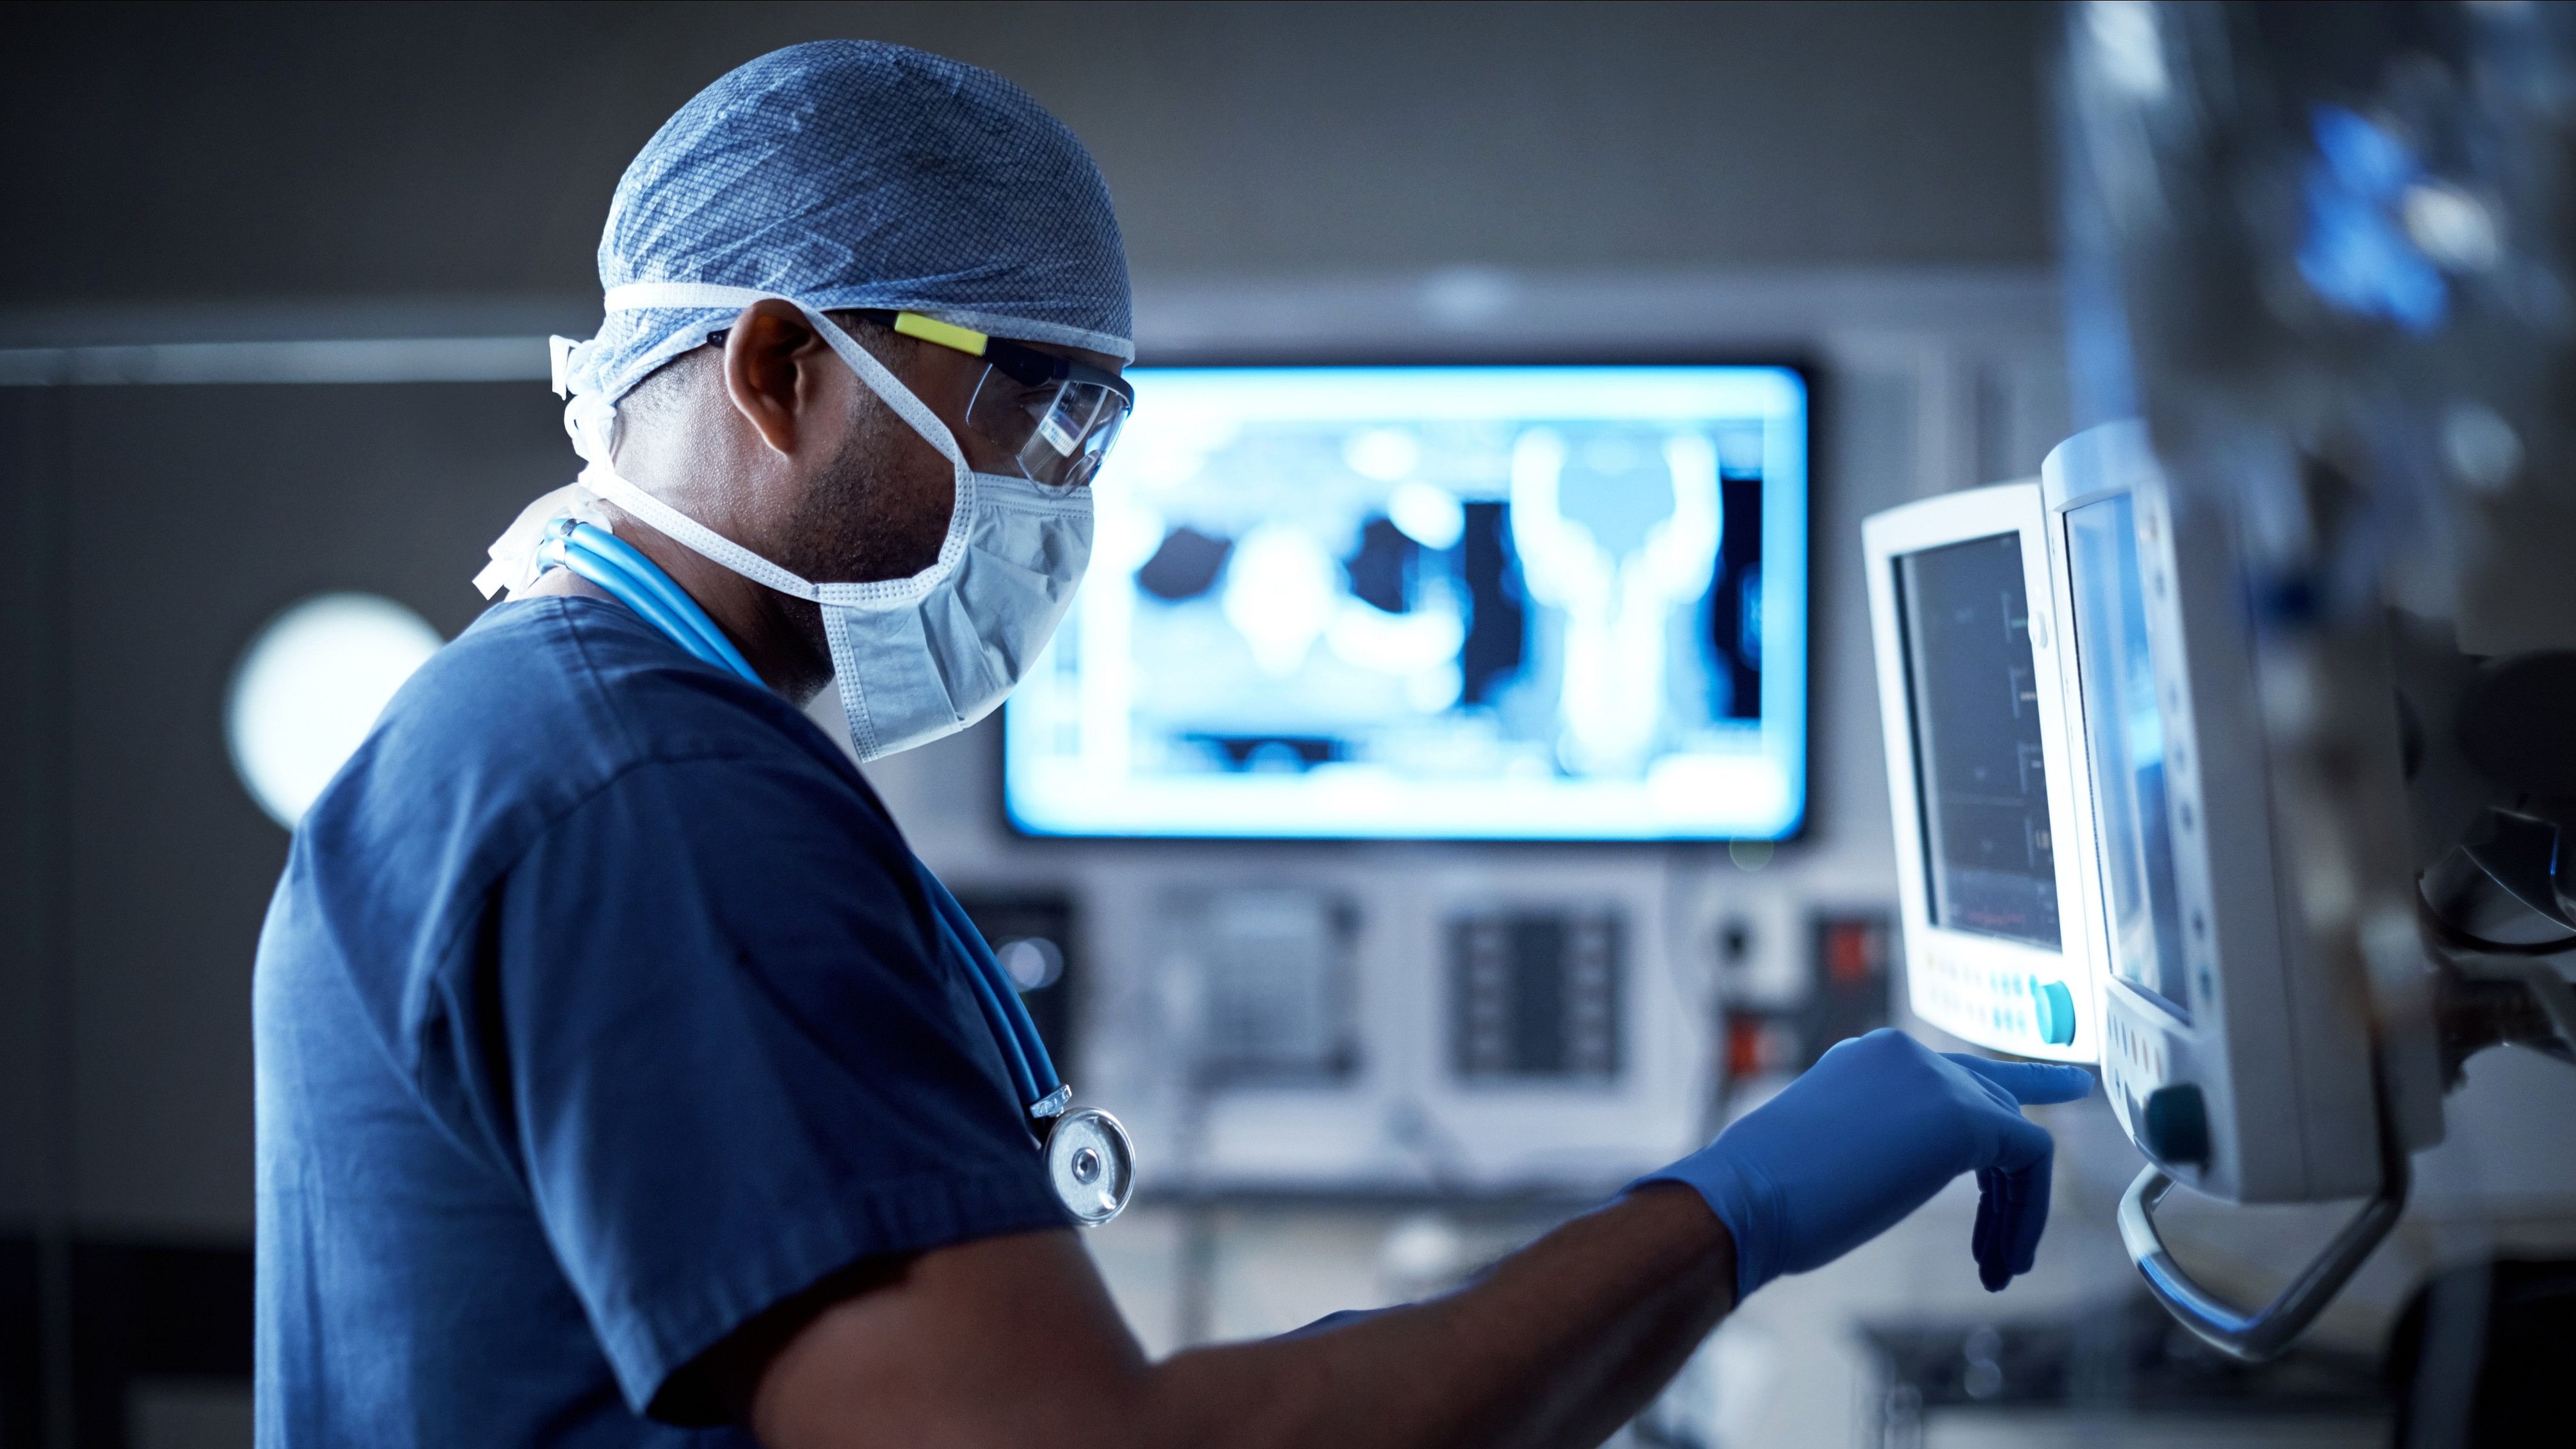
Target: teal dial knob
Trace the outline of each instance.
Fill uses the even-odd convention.
[[[2034,1019],[2041,1040],[2050,1045],[2061,1046],[2070,1045],[2076,1036],[2076,1016],[2073,997],[2069,988],[2061,982],[2043,982],[2034,980],[2031,985]]]

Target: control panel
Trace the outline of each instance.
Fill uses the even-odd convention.
[[[1512,1080],[1607,1081],[1617,1077],[1621,1063],[1625,921],[1615,909],[1597,908],[1555,912],[1515,910],[1462,915],[1448,927],[1452,1071],[1464,1081]]]

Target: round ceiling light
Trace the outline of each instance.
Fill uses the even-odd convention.
[[[369,594],[341,592],[314,596],[284,610],[254,638],[235,669],[226,708],[226,729],[232,761],[246,789],[266,813],[291,830],[321,791],[356,750],[395,691],[443,642],[435,630],[415,613],[392,600]]]

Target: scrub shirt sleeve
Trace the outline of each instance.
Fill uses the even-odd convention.
[[[977,1238],[1067,1225],[956,962],[941,955],[907,848],[861,791],[813,762],[715,758],[641,765],[619,776],[545,833],[502,882],[477,982],[456,993],[447,1015],[487,1103],[487,1132],[522,1183],[632,1408],[645,1412],[677,1372],[768,1310],[855,1263]]]

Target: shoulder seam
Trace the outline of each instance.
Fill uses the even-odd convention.
[[[416,1029],[430,1021],[430,1001],[448,994],[460,970],[460,942],[480,927],[491,904],[491,892],[539,844],[623,781],[655,767],[681,766],[760,757],[730,750],[701,749],[634,760],[615,769],[568,802],[540,827],[530,832],[507,857],[494,861],[472,889],[478,908],[462,914],[431,946],[432,967],[416,981],[417,996],[407,991],[401,1016]],[[380,1040],[396,1075],[433,1123],[452,1140],[456,1140],[443,1115],[427,1106],[426,1084],[416,1073],[417,1056]]]
[[[475,892],[486,895],[492,886],[517,866],[532,850],[603,795],[634,775],[653,768],[761,758],[750,753],[724,749],[707,748],[640,758],[622,764],[576,796],[524,838],[508,857],[494,863]],[[450,961],[457,939],[471,928],[472,922],[460,921],[433,948],[433,957],[442,962]]]
[[[610,719],[630,754],[645,755],[624,715],[610,706],[598,667],[588,650],[582,625],[559,598],[554,603],[557,617],[563,621],[570,646],[582,669],[586,697],[595,709]],[[558,822],[592,797],[586,793],[580,800],[557,817]],[[632,765],[623,767],[601,783],[601,789],[621,776]],[[551,831],[554,822],[545,827]]]

